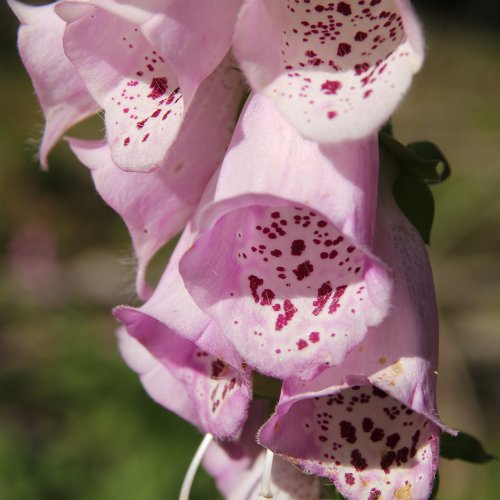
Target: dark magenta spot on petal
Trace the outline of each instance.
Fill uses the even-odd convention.
[[[373,442],[377,442],[382,440],[384,438],[385,434],[385,432],[380,428],[375,428],[372,432],[370,436],[370,438]]]
[[[346,284],[341,286],[338,286],[335,291],[332,301],[329,307],[328,313],[333,314],[340,306],[339,301],[342,296],[347,288]]]
[[[308,260],[304,262],[300,264],[299,264],[297,268],[292,271],[295,275],[298,281],[301,281],[306,278],[313,272],[314,268],[310,261]]]
[[[357,439],[356,434],[356,428],[349,422],[344,420],[340,422],[341,437],[345,439],[348,442],[352,444],[356,442]]]
[[[311,332],[309,336],[309,341],[310,339],[311,343],[315,343],[319,342],[320,338],[320,333],[318,332]]]
[[[387,474],[391,471],[389,469],[396,459],[396,454],[394,451],[390,451],[384,455],[381,460],[380,465],[386,474]]]
[[[317,297],[315,301],[313,301],[313,305],[315,308],[313,311],[313,315],[318,316],[328,301],[333,291],[330,282],[325,282],[320,287],[317,292]]]
[[[350,5],[345,2],[339,2],[339,3],[337,6],[337,11],[342,14],[346,16],[348,16],[352,13]]]
[[[262,293],[262,301],[259,303],[262,305],[272,305],[272,301],[274,300],[275,296],[274,292],[273,291],[269,289],[265,289]]]
[[[158,78],[153,78],[150,87],[153,90],[146,96],[152,99],[157,99],[166,93],[168,86],[168,82],[166,77],[160,77]]]
[[[328,95],[332,95],[336,94],[339,89],[340,89],[342,85],[340,81],[333,81],[327,80],[322,84],[321,89],[324,93]]]
[[[217,378],[224,370],[226,366],[224,362],[218,359],[212,363],[212,377]]]
[[[295,314],[298,310],[289,299],[285,299],[283,307],[284,307],[284,314],[279,314],[276,322],[275,327],[276,331],[282,330],[293,318]]]
[[[397,451],[396,458],[396,460],[399,466],[401,463],[405,463],[408,461],[409,449],[406,447],[403,448]]]
[[[299,256],[302,254],[306,247],[305,242],[302,240],[294,240],[291,245],[291,254],[295,256]]]
[[[351,45],[344,42],[341,42],[338,47],[337,54],[339,57],[343,57],[351,52]]]
[[[257,292],[258,287],[260,287],[264,282],[263,280],[254,275],[248,276],[250,289],[255,302],[259,304],[259,296]]]
[[[373,395],[374,395],[378,397],[383,398],[387,397],[387,393],[375,386],[374,385],[372,391]]]
[[[352,473],[345,473],[345,482],[350,486],[354,485],[355,483],[355,479]]]
[[[374,422],[369,417],[365,417],[362,422],[362,427],[365,432],[369,432],[373,429],[374,425]]]
[[[307,341],[303,340],[305,339],[300,339],[297,343],[298,350],[301,350],[307,347],[308,345]]]
[[[400,439],[400,435],[398,433],[394,433],[387,437],[386,441],[386,445],[391,448],[394,449],[397,445]]]
[[[365,470],[368,466],[367,462],[366,461],[363,457],[358,449],[356,449],[351,452],[351,463],[355,468],[357,471],[361,471]]]

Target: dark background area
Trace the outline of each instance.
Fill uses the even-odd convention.
[[[134,374],[122,363],[113,340],[116,324],[109,310],[118,303],[134,303],[132,254],[128,234],[119,219],[97,196],[87,171],[61,142],[50,156],[50,172],[41,173],[35,156],[43,122],[29,79],[20,62],[15,45],[17,21],[4,2],[0,6],[0,89],[1,93],[0,152],[0,500],[90,499],[97,500],[151,500],[176,498],[186,468],[201,436],[178,418],[159,407],[146,396]],[[452,162],[453,176],[445,183],[433,188],[437,212],[430,250],[441,312],[441,354],[439,404],[442,417],[451,426],[479,435],[492,452],[500,453],[500,186],[500,3],[493,1],[441,1],[421,0],[413,3],[423,19],[427,36],[428,60],[394,119],[395,134],[403,143],[427,138],[437,143]],[[497,464],[478,466],[443,460],[440,500],[497,499],[500,486]],[[202,474],[196,481],[193,499],[217,498],[210,480]],[[70,133],[90,138],[103,129],[98,117]],[[156,259],[153,273],[157,275],[168,257],[168,249]]]

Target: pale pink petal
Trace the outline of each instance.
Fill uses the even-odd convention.
[[[142,344],[149,352],[169,373],[169,377],[173,377],[181,383],[195,407],[200,421],[199,426],[203,431],[211,433],[220,438],[236,438],[245,420],[248,406],[252,394],[250,374],[229,342],[220,332],[215,322],[198,308],[185,289],[177,269],[179,257],[190,243],[192,236],[187,230],[181,238],[161,281],[151,298],[139,309],[122,306],[115,309],[115,316],[124,323],[128,333]],[[155,398],[165,407],[174,411],[177,403],[176,394],[165,390],[163,399]]]
[[[272,98],[288,121],[305,137],[323,142],[335,142],[363,137],[376,131],[390,116],[410,85],[413,74],[420,69],[424,56],[422,35],[409,1],[405,0],[366,0],[354,2],[326,2],[315,0],[300,2],[276,2],[272,0],[245,0],[236,29],[234,49],[241,66],[253,89],[261,91]]]
[[[263,373],[280,378],[295,376],[310,379],[329,366],[338,364],[363,338],[368,326],[379,323],[387,312],[391,283],[383,265],[369,252],[375,211],[377,145],[375,137],[334,147],[321,148],[316,143],[304,140],[282,119],[270,100],[258,95],[249,103],[237,129],[219,175],[212,202],[207,201],[196,219],[199,234],[192,247],[182,259],[180,266],[187,288],[200,307],[217,320],[224,334],[246,361]]]
[[[320,482],[319,478],[311,475],[306,475],[297,468],[279,457],[274,458],[272,471],[270,489],[274,499],[281,500],[320,500]],[[265,451],[262,451],[253,464],[251,469],[241,476],[237,485],[226,498],[229,500],[238,500],[242,499],[251,500],[262,500],[262,494],[260,496],[262,475],[264,468]]]
[[[62,42],[65,24],[54,12],[54,4],[36,7],[30,6],[14,0],[8,0],[9,5],[16,15],[21,23],[18,36],[18,46],[22,60],[30,76],[46,120],[46,124],[40,147],[40,160],[43,167],[47,168],[47,157],[51,149],[60,138],[71,126],[98,111],[99,107],[88,92],[73,66],[64,53]]]
[[[340,492],[349,499],[368,498],[429,498],[439,455],[438,439],[441,429],[446,429],[437,416],[435,397],[437,358],[437,312],[430,268],[424,245],[417,232],[395,205],[391,192],[392,178],[381,185],[382,194],[378,212],[375,251],[391,267],[396,279],[391,313],[382,324],[371,329],[363,342],[353,350],[340,366],[324,372],[308,385],[296,380],[287,381],[275,414],[261,430],[259,437],[261,443],[291,460],[307,472],[327,477],[334,481]]]
[[[170,0],[167,7],[164,1],[160,0],[163,5],[163,16],[156,16],[143,25],[143,32],[152,45],[165,55],[169,63],[176,73],[187,105],[191,102],[201,82],[210,75],[219,64],[231,47],[236,19],[242,0],[211,0],[207,2],[201,2],[197,0]]]
[[[196,406],[186,389],[181,379],[177,378],[138,341],[128,334],[125,328],[120,328],[117,333],[118,342],[120,351],[127,365],[138,374],[145,389],[151,398],[159,404],[166,407],[171,411],[175,413],[185,420],[196,426],[201,427],[202,423]]]
[[[229,500],[259,500],[259,495],[264,466],[265,450],[255,442],[255,434],[265,418],[268,414],[269,406],[267,402],[256,400],[251,405],[248,417],[239,440],[233,443],[221,443],[213,442],[207,451],[204,460],[204,466],[208,473],[214,478],[221,493]],[[320,483],[317,477],[303,474],[298,469],[279,457],[275,457],[272,468],[270,488],[274,499],[289,500],[316,500],[320,498]]]
[[[145,299],[151,294],[145,280],[146,269],[150,260],[159,248],[181,231],[194,210],[209,179],[221,162],[230,139],[243,89],[240,72],[234,70],[234,60],[229,56],[202,85],[186,115],[182,128],[177,139],[158,169],[149,173],[123,171],[112,161],[110,147],[104,143],[70,140],[70,146],[80,161],[90,168],[98,191],[106,202],[122,216],[130,232],[138,262],[136,285],[139,296]]]
[[[299,400],[287,409],[279,406],[276,414],[262,429],[259,436],[260,442],[297,464],[307,473],[324,476],[333,481],[340,492],[348,499],[414,498],[419,499],[429,498],[439,455],[438,437],[440,431],[432,421],[371,384],[347,388],[334,390],[328,395]]]
[[[177,1],[167,3],[157,2],[143,8],[104,1],[81,2],[63,2],[55,9],[68,23],[64,37],[65,49],[91,93],[105,110],[106,133],[114,162],[125,170],[147,171],[159,166],[176,138],[188,107],[193,104],[193,98],[201,83],[220,63],[230,48],[229,41],[233,25],[221,26],[221,33],[227,33],[216,43],[211,44],[205,32],[191,31],[201,29],[200,22],[192,12],[191,23],[187,23],[185,8]],[[183,62],[184,66],[179,68],[179,50],[198,58]],[[232,99],[232,88],[225,93],[222,86],[218,91],[225,96],[222,101]],[[202,68],[185,75],[187,63],[192,68]],[[226,2],[221,0],[217,2],[219,11]],[[232,17],[236,16],[236,7],[232,6]]]
[[[207,450],[203,460],[203,467],[215,480],[219,490],[225,498],[229,497],[239,486],[242,480],[248,476],[249,472],[256,460],[264,449],[256,441],[256,434],[270,413],[270,401],[255,399],[250,403],[247,419],[238,440],[234,442],[212,442]]]

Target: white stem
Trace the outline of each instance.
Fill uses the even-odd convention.
[[[211,434],[207,433],[204,437],[197,450],[190,464],[186,474],[184,478],[179,497],[179,500],[189,500],[190,493],[195,475],[203,457],[207,449],[213,438]]]
[[[264,461],[264,469],[262,477],[261,487],[259,495],[265,498],[274,498],[271,490],[271,477],[274,454],[271,450],[267,449]]]

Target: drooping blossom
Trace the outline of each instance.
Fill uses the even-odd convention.
[[[321,0],[245,0],[239,16],[235,33],[234,49],[243,70],[253,89],[261,92],[273,99],[281,112],[292,125],[306,137],[322,142],[336,142],[360,138],[375,132],[390,116],[410,85],[413,74],[420,69],[424,54],[422,34],[409,0],[364,0],[352,2],[328,2]]]
[[[187,229],[178,244],[165,273],[151,298],[139,309],[122,306],[115,309],[115,315],[125,326],[119,333],[121,352],[130,367],[138,373],[145,388],[153,399],[202,430],[222,439],[237,438],[246,418],[249,402],[252,396],[251,373],[229,342],[221,333],[216,323],[199,309],[187,292],[178,271],[178,259],[192,242],[192,235]]]
[[[21,58],[30,76],[46,120],[45,128],[40,147],[40,160],[43,167],[47,168],[47,155],[58,140],[71,126],[89,116],[93,115],[99,110],[99,106],[88,92],[73,66],[64,53],[62,42],[65,24],[54,11],[54,4],[43,6],[29,6],[15,0],[8,0],[9,5],[21,23],[18,34],[18,45]]]
[[[317,477],[304,474],[297,468],[279,457],[275,457],[270,471],[266,471],[266,451],[255,442],[255,434],[269,412],[270,406],[268,401],[256,400],[251,405],[247,421],[243,429],[241,436],[237,442],[221,443],[213,442],[207,450],[203,463],[206,470],[216,481],[219,490],[227,500],[238,500],[242,499],[257,500],[263,496],[261,494],[265,472],[270,472],[270,478],[268,487],[274,499],[283,500],[320,500],[320,481]]]
[[[108,143],[70,139],[70,146],[80,161],[90,168],[96,188],[104,200],[121,215],[130,233],[138,263],[136,283],[139,297],[146,299],[151,293],[145,279],[147,264],[158,249],[182,230],[195,208],[211,176],[221,163],[232,134],[232,127],[236,122],[238,109],[244,90],[241,73],[235,69],[233,59],[229,54],[214,72],[203,82],[186,114],[182,128],[165,158],[155,171],[147,173],[122,171],[113,161]]]
[[[230,50],[234,20],[240,3],[228,0],[217,0],[209,3],[192,0],[175,0],[168,2],[153,0],[144,3],[101,0],[81,1],[64,1],[56,5],[55,10],[67,23],[63,40],[65,51],[91,94],[105,111],[106,135],[114,162],[125,170],[146,171],[160,165],[178,133],[184,117],[202,81],[211,74]]]
[[[259,442],[302,468],[305,472],[327,477],[332,480],[343,495],[350,499],[406,498],[425,499],[430,495],[439,457],[439,433],[444,427],[438,418],[435,402],[438,320],[431,272],[424,245],[418,233],[396,206],[391,191],[392,177],[382,182],[374,250],[390,266],[395,277],[395,286],[390,314],[381,325],[371,328],[363,342],[347,356],[342,365],[326,371],[309,383],[287,379],[274,416],[264,425],[258,436]]]
[[[380,323],[388,310],[391,283],[384,266],[370,251],[375,213],[378,150],[375,136],[335,146],[322,146],[304,139],[284,120],[268,98],[256,94],[243,112],[214,188],[195,217],[197,233],[194,243],[180,262],[181,273],[190,293],[201,308],[218,322],[223,333],[247,362],[264,374],[283,379],[293,376],[310,379],[329,367],[338,364],[363,338],[368,327]]]
[[[217,0],[207,3],[194,0],[151,0],[143,2],[104,0],[83,0],[61,1],[42,7],[30,7],[13,0],[9,4],[22,22],[19,40],[20,52],[33,81],[47,120],[41,153],[43,164],[51,147],[70,126],[102,108],[105,112],[106,135],[114,162],[125,170],[148,171],[161,163],[175,139],[195,95],[201,84],[217,67],[230,50],[235,20],[240,4],[231,0]]]
[[[423,61],[423,37],[408,0],[367,0],[327,3],[317,0],[168,0],[63,0],[44,7],[30,7],[8,0],[22,24],[19,37],[20,52],[31,76],[47,121],[41,148],[42,163],[46,165],[48,151],[70,126],[101,109],[105,112],[106,137],[100,142],[69,140],[74,153],[90,168],[97,189],[106,202],[122,216],[130,232],[138,259],[137,290],[145,303],[139,308],[120,306],[114,312],[123,325],[118,332],[120,351],[154,400],[220,441],[210,445],[205,464],[227,498],[258,498],[266,473],[275,498],[320,499],[320,476],[329,479],[346,498],[427,498],[437,466],[439,434],[443,428],[436,411],[437,316],[431,275],[422,240],[396,206],[391,194],[392,174],[385,175],[377,201],[378,167],[377,128],[389,118]],[[266,418],[267,404],[252,399],[252,369],[284,381],[276,411],[254,437]],[[145,282],[146,266],[156,250],[188,224],[154,293]],[[242,78],[231,55],[231,45],[254,94],[245,107],[224,159],[243,91]],[[278,455],[269,469],[267,448]]]

